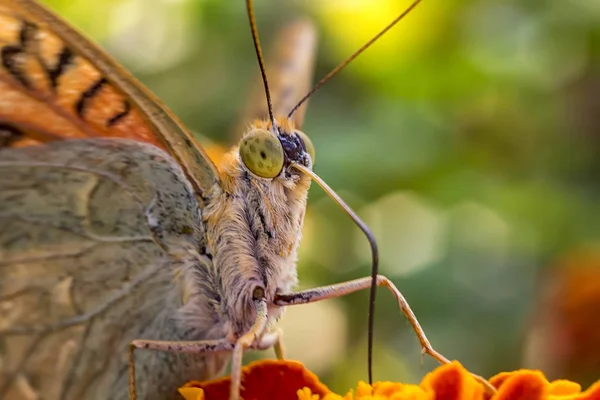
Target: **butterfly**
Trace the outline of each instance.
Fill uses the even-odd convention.
[[[313,302],[371,288],[373,298],[375,285],[388,287],[416,331],[424,351],[442,363],[449,361],[432,348],[403,296],[389,279],[376,275],[339,284],[296,292],[296,261],[309,187],[313,179],[339,203],[367,234],[367,228],[345,204],[313,171],[315,149],[307,135],[301,131],[303,108],[311,94],[413,8],[419,0],[377,36],[301,97],[305,85],[292,68],[270,92],[250,0],[246,2],[268,102],[248,113],[265,115],[249,125],[238,144],[224,155],[218,168],[179,120],[118,63],[48,9],[33,0],[0,0],[0,140],[0,254],[0,397],[6,399],[118,399],[123,398],[158,399],[177,398],[176,388],[189,380],[214,378],[232,360],[231,400],[239,398],[243,351],[274,347],[278,357],[284,357],[279,332],[274,324],[286,306]],[[308,53],[315,35],[308,26],[289,26],[290,37],[298,38],[298,55]],[[311,66],[304,55],[298,63]]]

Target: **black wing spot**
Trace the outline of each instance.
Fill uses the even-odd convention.
[[[85,111],[90,100],[94,98],[108,82],[105,77],[101,77],[82,93],[80,97],[75,106],[76,112],[79,117],[83,118]]]
[[[124,109],[113,116],[107,121],[107,127],[111,127],[115,125],[129,114],[131,110],[131,105],[129,101],[125,100],[123,103],[124,107]]]
[[[0,53],[0,58],[1,56],[3,66],[8,72],[11,75],[22,85],[27,89],[31,89],[32,87],[31,83],[22,69],[22,63],[25,53],[21,47],[11,45],[3,47]]]
[[[73,52],[66,46],[62,48],[55,66],[51,67],[47,65],[43,65],[51,84],[54,90],[58,85],[58,80],[63,73],[72,65],[74,60],[74,56]]]
[[[34,45],[38,28],[35,24],[27,21],[23,21],[19,34],[19,44],[8,45],[4,46],[0,52],[0,56],[3,67],[18,81],[27,89],[31,89],[32,85],[27,76],[26,71],[23,70],[23,63],[28,51],[30,47]]]
[[[19,40],[22,48],[25,49],[35,41],[35,37],[38,29],[37,25],[34,24],[28,21],[23,21],[19,34]]]
[[[8,147],[17,141],[24,137],[24,132],[13,126],[8,124],[4,124],[0,123],[0,148]]]

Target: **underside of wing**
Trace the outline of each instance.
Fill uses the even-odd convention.
[[[198,192],[207,193],[218,181],[216,167],[180,121],[151,93],[113,59],[61,19],[43,6],[32,0],[0,0],[0,145],[22,145],[66,139],[107,136],[128,138],[154,144],[167,150],[181,165]]]
[[[182,340],[189,329],[183,329],[174,317],[182,303],[182,272],[192,264],[204,240],[200,211],[192,189],[174,160],[156,147],[129,140],[93,139],[66,141],[20,149],[0,149],[0,344],[0,399],[104,399],[127,398],[127,347],[132,339]],[[192,378],[202,379],[202,361],[196,356],[181,356],[148,352],[139,355],[140,394],[151,390],[156,395],[142,398],[171,398],[177,386]]]

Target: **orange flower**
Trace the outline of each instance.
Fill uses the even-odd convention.
[[[583,393],[579,384],[564,380],[549,382],[541,372],[530,370],[520,370],[513,372],[503,372],[490,379],[490,383],[497,388],[497,392],[492,396],[485,394],[483,386],[472,377],[467,370],[456,361],[439,367],[425,376],[419,385],[390,382],[378,382],[371,385],[360,381],[355,391],[351,391],[343,396],[333,393],[298,362],[266,360],[253,363],[243,369],[243,389],[241,395],[244,400],[600,400],[600,381]],[[190,382],[178,390],[186,400],[228,400],[230,378],[222,378],[217,380],[206,382]]]
[[[318,378],[311,372],[305,369],[301,363],[292,361],[261,360],[250,364],[243,368],[243,375],[241,397],[245,400],[298,400],[297,391],[305,387],[318,396],[324,396],[331,391],[320,382]],[[178,390],[186,400],[228,400],[229,396],[230,381],[229,376],[215,380],[204,382],[191,381]]]

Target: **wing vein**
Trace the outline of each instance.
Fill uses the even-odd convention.
[[[124,298],[134,289],[152,277],[164,267],[165,260],[162,260],[151,268],[147,269],[132,281],[125,285],[108,299],[105,303],[98,306],[85,314],[79,315],[69,319],[57,322],[57,323],[44,326],[20,327],[18,326],[10,329],[0,330],[0,337],[36,333],[46,333],[67,328],[73,326],[81,324],[102,313],[111,308],[113,304]]]

